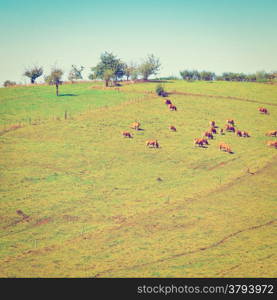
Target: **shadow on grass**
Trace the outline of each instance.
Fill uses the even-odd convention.
[[[60,94],[59,97],[64,96],[78,96],[75,94]]]

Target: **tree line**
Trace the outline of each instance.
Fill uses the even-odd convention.
[[[112,53],[106,52],[101,54],[99,63],[95,66],[91,68],[91,73],[89,76],[89,80],[99,79],[103,80],[106,87],[118,84],[116,83],[124,77],[128,80],[130,79],[135,80],[140,79],[147,80],[152,75],[156,75],[160,68],[161,64],[159,58],[157,58],[152,54],[150,54],[139,64],[132,63],[128,64]],[[64,72],[61,68],[53,67],[49,75],[44,76],[45,83],[56,86],[56,95],[59,96],[59,87],[62,83],[62,77]],[[24,71],[23,75],[29,78],[31,85],[35,83],[36,79],[43,75],[43,68],[38,66],[35,66],[28,68]],[[85,68],[82,66],[78,68],[76,65],[72,65],[67,79],[73,83],[76,80],[83,79],[82,72]],[[7,79],[4,83],[5,87],[16,85],[16,83]]]
[[[133,62],[127,63],[122,60],[112,53],[105,52],[100,55],[100,59],[97,65],[91,68],[91,72],[88,78],[91,80],[99,79],[103,80],[106,87],[117,85],[119,80],[126,79],[127,81],[141,79],[147,81],[150,76],[157,74],[161,66],[160,60],[152,54],[150,54],[144,58],[140,64],[137,64]],[[271,72],[259,71],[252,74],[225,72],[220,75],[217,75],[213,72],[203,70],[203,71],[183,69],[180,73],[181,78],[188,81],[195,81],[199,80],[210,81],[216,80],[229,81],[252,81],[262,82],[276,80],[277,78],[277,71]],[[44,76],[45,83],[56,86],[56,95],[59,96],[59,87],[62,83],[62,76],[64,75],[64,71],[60,68],[56,67],[52,67],[50,74]],[[41,77],[44,72],[43,68],[40,66],[31,66],[33,67],[26,68],[23,75],[29,78],[31,85],[35,83],[37,78]],[[82,73],[84,69],[84,66],[77,67],[76,65],[72,65],[68,76],[68,80],[73,83],[76,80],[83,79]],[[7,79],[4,83],[5,87],[16,85],[16,82]],[[178,77],[172,76],[157,78],[158,80],[169,79],[178,79]]]
[[[195,81],[199,80],[210,81],[214,80],[223,81],[240,81],[259,82],[263,82],[275,80],[277,79],[277,71],[268,72],[262,71],[257,71],[256,73],[244,74],[246,73],[225,72],[220,75],[216,75],[214,72],[206,71],[190,70],[184,69],[186,70],[180,71],[180,75],[184,80],[191,81]]]

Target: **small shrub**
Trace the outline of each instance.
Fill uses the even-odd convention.
[[[7,87],[14,86],[16,85],[16,82],[8,80],[6,80],[3,85],[5,86],[3,87]]]
[[[167,95],[167,94],[164,89],[162,85],[160,84],[159,83],[156,87],[156,91],[155,89],[157,95],[159,96],[166,97]]]

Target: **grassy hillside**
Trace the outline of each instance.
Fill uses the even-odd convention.
[[[223,83],[188,83],[178,81],[165,84],[167,90],[220,96],[238,96],[272,104],[267,106],[271,115],[260,115],[257,110],[259,103],[214,97],[173,94],[169,96],[178,109],[177,113],[169,111],[161,98],[147,92],[154,90],[155,83],[121,86],[120,91],[91,88],[90,84],[66,85],[62,93],[79,95],[58,97],[52,96],[53,87],[31,87],[0,90],[0,98],[6,110],[2,110],[4,121],[23,118],[24,113],[45,116],[45,121],[38,126],[30,125],[4,134],[0,137],[1,149],[0,164],[1,168],[0,263],[0,277],[131,277],[263,277],[276,276],[276,170],[276,149],[266,147],[266,141],[276,139],[266,137],[265,132],[276,129],[277,106],[276,86],[242,83]],[[193,139],[200,136],[209,126],[209,121],[214,120],[222,128],[227,118],[234,118],[238,128],[250,132],[251,138],[240,138],[231,133],[221,136],[217,135],[207,148],[193,147]],[[66,120],[48,119],[48,115],[62,113],[65,107],[74,113],[72,118]],[[158,139],[161,149],[148,149],[145,145],[146,139]],[[222,141],[231,145],[234,155],[219,151],[218,144]],[[142,123],[142,131],[131,130],[129,125],[136,120]],[[130,130],[134,139],[125,139],[120,135],[123,130]],[[178,132],[169,132],[168,125],[175,125]],[[27,216],[24,220],[15,210],[22,210]],[[24,111],[15,103],[25,104]],[[32,110],[37,98],[40,103]]]

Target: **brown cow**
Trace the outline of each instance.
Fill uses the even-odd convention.
[[[147,141],[146,142],[146,146],[154,148],[159,148],[159,144],[157,140],[149,140]]]
[[[212,127],[207,131],[213,134],[217,134],[217,131],[215,127]]]
[[[237,130],[236,133],[237,136],[242,137],[242,131],[241,130]]]
[[[228,124],[226,124],[225,127],[226,127],[226,131],[230,131],[235,132],[235,128],[232,126]]]
[[[166,99],[165,104],[168,105],[172,104],[172,102],[168,99]]]
[[[171,111],[177,111],[177,107],[174,105],[173,104],[169,104],[168,106]]]
[[[209,139],[213,139],[213,134],[209,131],[205,131],[207,132],[204,132],[203,136],[209,138]]]
[[[277,141],[268,141],[267,144],[269,146],[277,148]]]
[[[209,145],[208,141],[206,140],[208,139],[202,138],[198,138],[194,139],[194,145],[198,145],[199,147],[203,147],[205,145]]]
[[[175,127],[171,125],[170,127],[169,125],[169,129],[172,131],[176,132],[177,131],[176,127]]]
[[[242,133],[242,137],[250,137],[249,133],[245,131],[240,132]]]
[[[131,126],[132,129],[139,130],[141,124],[138,122],[134,122]]]
[[[275,136],[276,138],[277,134],[277,130],[273,130],[268,132],[264,135],[269,136]]]
[[[266,109],[267,108],[262,107],[258,108],[259,112],[265,114],[269,114],[268,110]]]
[[[229,145],[225,143],[220,143],[219,145],[219,149],[229,153],[232,153],[232,151]]]
[[[132,137],[131,133],[127,131],[123,131],[122,133],[123,137],[125,137],[132,138]]]
[[[234,126],[235,124],[233,119],[228,119],[227,118],[226,123]]]

